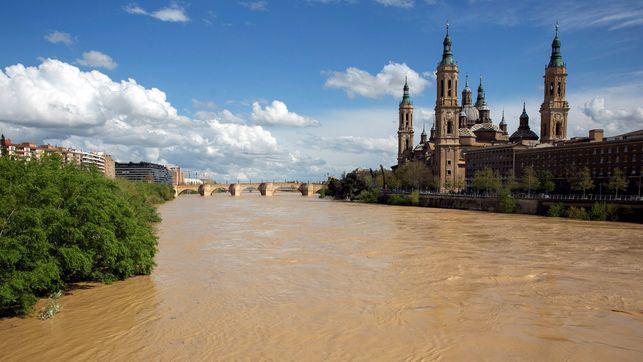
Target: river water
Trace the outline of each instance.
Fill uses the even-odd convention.
[[[62,311],[46,322],[31,317],[0,320],[0,360],[319,360],[643,360],[643,225],[576,221],[550,218],[437,209],[342,203],[284,193],[265,199],[254,193],[235,198],[223,195],[207,198],[186,195],[160,207],[158,264],[151,276],[138,277],[109,285],[86,285],[61,298]]]

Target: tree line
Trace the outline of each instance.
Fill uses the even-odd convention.
[[[50,155],[38,160],[26,161],[0,157],[0,316],[28,313],[39,298],[63,290],[72,283],[83,281],[111,282],[142,274],[149,274],[153,268],[157,242],[152,224],[161,220],[154,205],[174,198],[174,191],[170,185],[130,182],[123,179],[109,180],[94,167],[82,169],[71,163],[63,163],[58,155]]]

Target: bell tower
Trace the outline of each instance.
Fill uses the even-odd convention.
[[[408,158],[413,147],[414,138],[413,121],[413,107],[409,92],[408,80],[406,78],[403,90],[403,98],[399,105],[399,115],[398,138],[398,165],[403,164]]]
[[[447,22],[446,27],[446,35],[443,42],[443,52],[442,59],[438,65],[436,73],[437,92],[435,110],[435,121],[436,131],[435,135],[436,149],[436,159],[434,173],[438,178],[440,183],[440,190],[450,189],[459,184],[460,177],[458,167],[458,162],[460,158],[459,135],[459,109],[457,92],[458,86],[458,67],[453,57],[451,40],[449,34],[449,26]]]
[[[552,43],[552,51],[549,64],[546,68],[544,78],[544,100],[540,108],[541,120],[540,139],[542,143],[552,143],[563,140],[567,138],[567,122],[569,107],[566,97],[566,77],[567,79],[566,65],[563,61],[560,50],[561,46],[561,42],[558,36],[558,22],[556,28],[555,37]]]

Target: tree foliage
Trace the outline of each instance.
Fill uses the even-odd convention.
[[[81,170],[72,164],[64,164],[54,155],[41,160],[23,161],[0,157],[0,315],[22,314],[29,311],[38,298],[64,288],[67,283],[81,281],[96,281],[109,282],[140,274],[149,274],[153,268],[157,242],[151,223],[161,220],[152,205],[173,198],[172,186],[142,183],[131,183],[124,180],[109,180],[95,170]]]
[[[538,185],[538,178],[535,171],[534,167],[532,165],[528,165],[528,166],[524,168],[522,178],[523,187],[528,190],[528,194],[531,194],[531,191],[535,189]]]
[[[473,180],[473,188],[479,191],[484,191],[488,193],[492,191],[496,192],[500,190],[501,186],[502,186],[499,172],[497,170],[495,171],[488,167],[485,167],[483,170],[475,172]]]
[[[591,189],[594,187],[594,183],[591,177],[590,168],[584,167],[578,174],[577,178],[572,182],[572,189],[578,191],[582,191],[584,197],[586,196],[586,191]]]
[[[618,192],[626,190],[628,185],[628,181],[623,172],[620,168],[614,168],[613,172],[608,181],[607,185],[608,189],[614,192],[616,197],[618,197]]]
[[[556,186],[555,182],[554,181],[553,175],[550,171],[546,170],[543,170],[538,173],[538,188],[541,190],[546,193],[550,193],[555,190]]]

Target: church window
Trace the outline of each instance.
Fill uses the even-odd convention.
[[[448,97],[451,97],[452,93],[452,82],[449,78],[448,83]]]
[[[451,170],[447,170],[447,175],[451,175]]]
[[[550,82],[549,93],[549,95],[553,95],[554,93],[553,94],[554,90],[554,82]]]
[[[447,124],[447,134],[451,134],[453,131],[452,127],[453,129],[452,121],[448,121]]]
[[[561,96],[562,95],[562,91],[561,82],[558,82],[557,88],[557,92],[558,96]]]
[[[440,96],[443,97],[444,97],[444,79],[442,79],[440,83]]]
[[[557,137],[561,137],[562,135],[562,128],[560,123],[556,123],[556,135]]]

